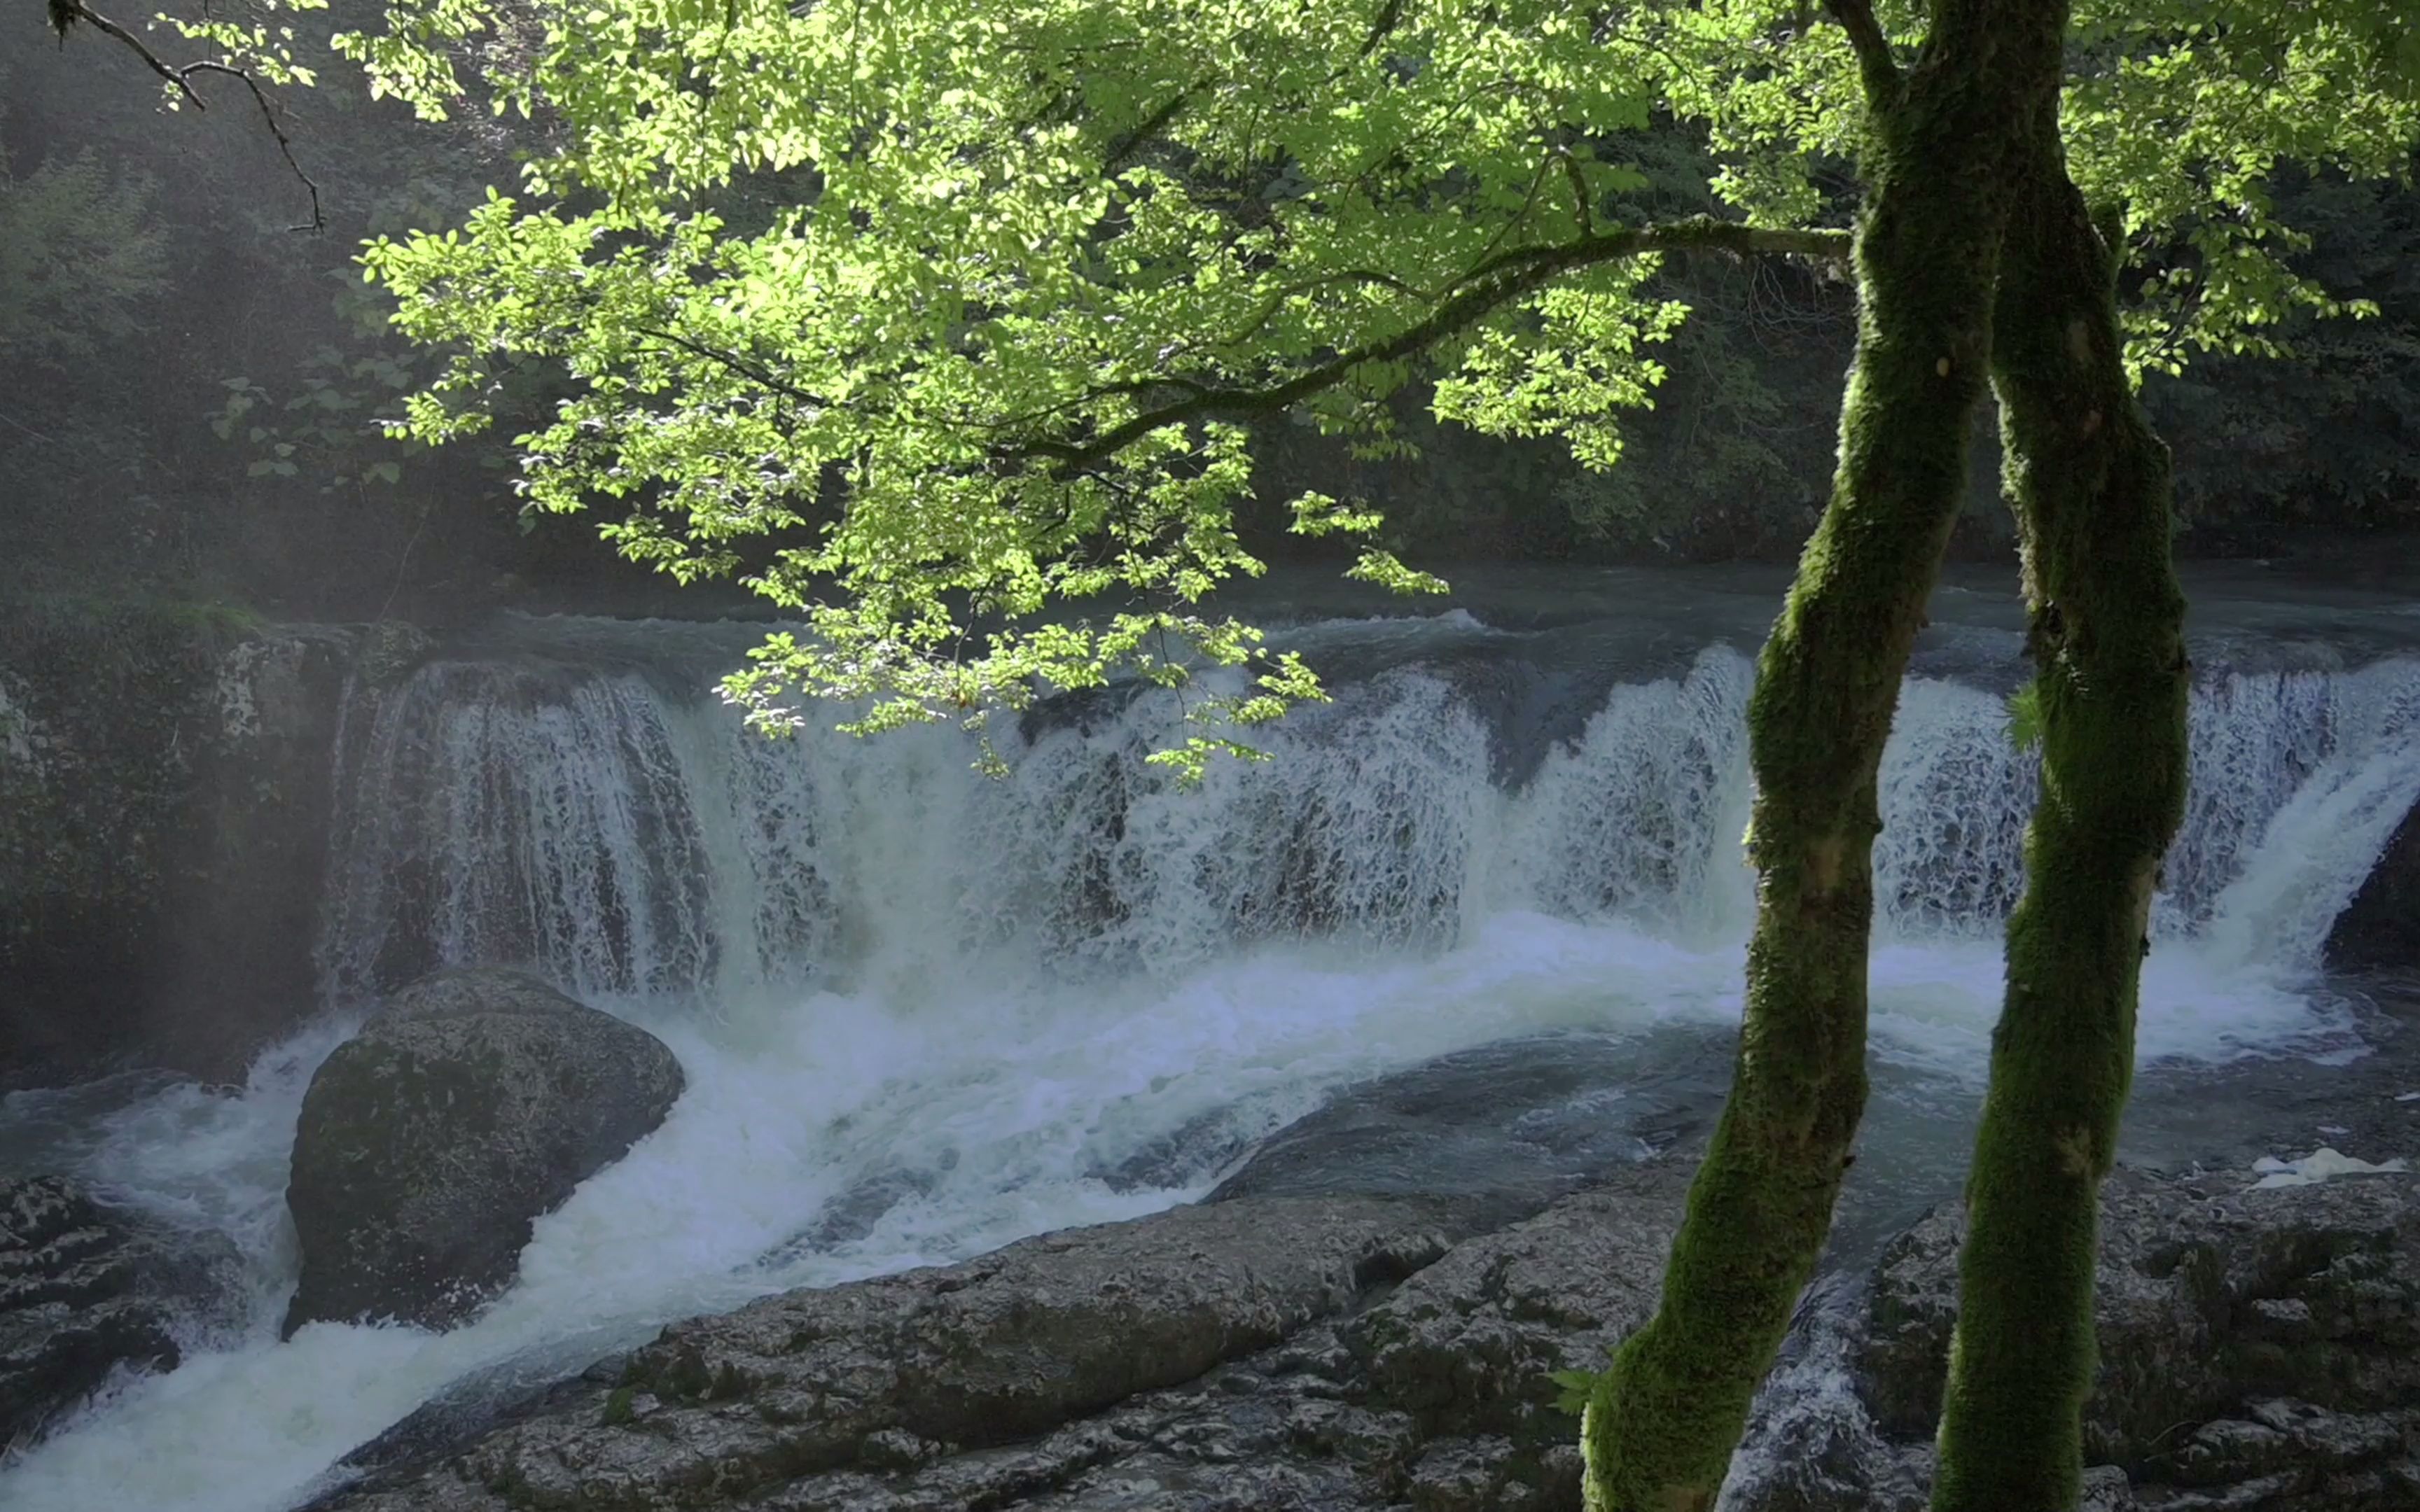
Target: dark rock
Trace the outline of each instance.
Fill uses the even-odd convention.
[[[503,1512],[503,1508],[706,1509],[744,1504],[760,1512],[1206,1512],[1279,1506],[1301,1512],[1569,1512],[1579,1504],[1575,1424],[1555,1409],[1554,1370],[1599,1368],[1616,1341],[1649,1316],[1691,1171],[1685,1159],[1628,1164],[1528,1220],[1498,1228],[1502,1204],[1383,1196],[1255,1196],[1036,1240],[962,1265],[768,1300],[729,1318],[679,1324],[626,1361],[614,1386],[594,1383],[432,1468],[331,1501],[348,1512]],[[2102,1298],[2104,1377],[2091,1411],[2085,1512],[2409,1512],[2420,1504],[2420,1378],[2413,1180],[2383,1176],[2262,1192],[2125,1171],[2109,1182]],[[1724,1498],[1726,1512],[1921,1512],[1931,1468],[1930,1423],[1953,1311],[1957,1213],[1945,1210],[1900,1238],[1872,1274],[1842,1274],[1809,1293]],[[1885,1436],[1852,1382],[1858,1374],[1903,1431]]]
[[[2354,1176],[2300,1187],[2248,1191],[2242,1178],[2180,1180],[2122,1169],[2105,1184],[2098,1314],[2101,1369],[2086,1419],[2086,1454],[2132,1475],[2131,1505],[2172,1511],[2231,1508],[2253,1512],[2409,1507],[2392,1478],[2420,1434],[2420,1186],[2408,1175]],[[1939,1408],[1948,1338],[1956,1315],[1956,1248],[1964,1221],[1955,1205],[1940,1209],[1891,1244],[1877,1271],[1858,1355],[1866,1399],[1882,1427],[1906,1441],[1929,1437]]]
[[[775,1298],[725,1317],[675,1325],[629,1359],[623,1383],[660,1402],[641,1441],[617,1428],[544,1433],[542,1463],[505,1438],[473,1453],[487,1475],[570,1489],[593,1474],[669,1488],[710,1465],[716,1481],[733,1487],[860,1464],[874,1435],[903,1431],[922,1440],[975,1447],[1042,1433],[1144,1392],[1190,1381],[1347,1308],[1382,1282],[1435,1260],[1459,1234],[1451,1213],[1437,1206],[1301,1199],[1241,1208],[1183,1208],[1144,1222],[1042,1236],[971,1263]]]
[[[171,1233],[131,1214],[102,1207],[64,1178],[40,1177],[0,1181],[0,1448],[33,1438],[54,1415],[79,1403],[118,1369],[166,1370],[180,1361],[179,1329],[207,1325],[214,1292],[235,1261],[231,1250]]]
[[[1929,1436],[1940,1414],[1946,1381],[1947,1343],[1957,1317],[1957,1254],[1963,1233],[1963,1211],[1953,1205],[1937,1211],[1892,1242],[1883,1256],[1873,1286],[1862,1357],[1865,1400],[1879,1427],[1887,1433],[1911,1440]]]
[[[167,1067],[210,1080],[237,1079],[252,1056],[316,1007],[315,945],[331,808],[330,757],[356,635],[342,627],[258,625],[220,606],[132,601],[35,609],[25,600],[0,608],[0,1084],[70,1083],[124,1064]]]
[[[2085,1471],[2078,1512],[2134,1512],[2138,1505],[2133,1496],[2131,1481],[2122,1468],[2111,1466],[2095,1466]]]
[[[942,1174],[954,1163],[954,1158],[937,1171],[898,1168],[878,1171],[851,1184],[829,1200],[811,1225],[797,1237],[773,1250],[767,1263],[776,1263],[798,1255],[829,1250],[865,1238],[894,1207],[912,1198],[927,1196],[935,1190]]]
[[[1573,1034],[1501,1041],[1450,1055],[1341,1091],[1323,1107],[1262,1142],[1243,1165],[1210,1193],[1211,1203],[1255,1196],[1450,1196],[1490,1203],[1496,1227],[1527,1217],[1564,1196],[1693,1136],[1720,1101],[1724,1061],[1713,1041],[1680,1035],[1646,1053],[1636,1039]]]
[[[1557,1369],[1600,1369],[1620,1339],[1645,1322],[1654,1308],[1679,1195],[1675,1167],[1661,1167],[1622,1183],[1575,1196],[1526,1223],[1460,1246],[1340,1329],[1340,1337],[1360,1364],[1373,1402],[1405,1412],[1441,1432],[1495,1434],[1531,1444],[1569,1434],[1570,1423],[1552,1411],[1558,1389],[1549,1378]]]
[[[169,861],[151,1009],[143,1026],[147,1058],[209,1081],[240,1081],[251,1058],[318,1007],[318,942],[334,804],[332,754],[341,718],[342,693],[358,645],[352,632],[335,626],[278,626],[237,644],[218,664],[211,721],[197,748],[191,794]]]
[[[1173,1131],[1148,1141],[1116,1163],[1097,1163],[1086,1174],[1116,1192],[1179,1189],[1195,1185],[1242,1160],[1265,1130],[1265,1124],[1250,1126],[1244,1106],[1227,1106],[1195,1117]]]
[[[1636,1168],[1514,1228],[1458,1240],[1484,1208],[1408,1198],[1254,1197],[1039,1238],[965,1264],[774,1298],[727,1317],[678,1324],[626,1362],[619,1382],[492,1434],[446,1464],[327,1500],[347,1512],[498,1512],[504,1507],[661,1508],[748,1505],[762,1512],[954,1512],[970,1507],[1061,1512],[1367,1512],[1385,1507],[1460,1512],[1576,1507],[1575,1425],[1554,1412],[1545,1369],[1601,1365],[1604,1350],[1649,1304],[1689,1172],[1674,1162]],[[1458,1347],[1487,1352],[1437,1389],[1419,1379],[1427,1363]]]
[[[2247,1480],[2271,1473],[2294,1458],[2297,1446],[2284,1433],[2259,1423],[2223,1419],[2203,1424],[2174,1451],[2162,1457],[2166,1478],[2183,1486],[2219,1485]]]
[[[285,1330],[323,1319],[395,1319],[429,1327],[455,1323],[512,1281],[535,1220],[561,1204],[578,1185],[662,1122],[685,1084],[673,1054],[645,1031],[566,998],[535,978],[518,972],[480,969],[439,973],[397,993],[359,1035],[337,1049],[314,1077],[300,1116],[288,1197],[300,1242],[302,1275]]]
[[[397,685],[435,654],[435,640],[424,630],[404,621],[381,619],[365,627],[355,666],[356,677],[372,688],[387,688]]]
[[[561,1367],[551,1351],[538,1351],[530,1356],[511,1359],[451,1383],[408,1416],[345,1456],[340,1470],[362,1487],[401,1483],[506,1425],[570,1406],[593,1386],[612,1386],[620,1380],[620,1354],[576,1371]]]
[[[2325,958],[2332,965],[2348,970],[2398,969],[2420,972],[2420,807],[2415,807],[2401,822],[2371,873],[2332,927],[2324,948]]]

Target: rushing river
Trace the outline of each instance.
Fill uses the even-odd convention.
[[[1265,733],[1270,763],[1215,766],[1201,792],[1176,792],[1140,759],[1178,732],[1172,700],[1107,696],[1047,707],[1002,736],[1012,776],[985,779],[959,733],[923,729],[868,743],[815,730],[778,744],[747,735],[709,690],[752,636],[741,626],[533,618],[461,638],[394,687],[354,690],[345,709],[322,963],[328,1014],[260,1059],[240,1090],[133,1080],[11,1097],[0,1110],[0,1159],[20,1169],[68,1169],[174,1221],[232,1239],[247,1268],[246,1316],[201,1325],[180,1369],[126,1384],[0,1472],[9,1512],[144,1508],[266,1512],[293,1504],[348,1451],[465,1377],[538,1380],[640,1338],[664,1320],[775,1290],[963,1257],[1042,1229],[1131,1216],[1202,1194],[1237,1149],[1351,1081],[1510,1037],[1704,1046],[1735,1021],[1751,881],[1738,856],[1748,803],[1742,721],[1753,649],[1778,598],[1774,574],[1474,574],[1458,607],[1316,611],[1294,595],[1280,638],[1327,671],[1338,696]],[[664,1126],[538,1224],[517,1287],[473,1324],[449,1334],[320,1324],[275,1340],[294,1267],[282,1195],[296,1109],[313,1069],[379,994],[438,964],[517,961],[663,1037],[688,1068],[689,1089]],[[2256,1056],[2338,1061],[2362,1050],[2352,998],[2319,968],[2319,945],[2420,790],[2420,607],[2389,594],[2273,585],[2249,567],[2195,579],[2193,806],[2168,864],[2145,977],[2140,1054],[2174,1072]],[[1885,765],[1873,1022],[1885,1130],[1893,1110],[1970,1105],[1999,989],[1998,928],[2022,882],[2019,840],[2036,776],[2005,737],[2005,696],[2022,676],[2016,610],[2006,584],[1977,577],[1939,594]],[[894,1174],[909,1194],[857,1239],[801,1243],[829,1200]]]

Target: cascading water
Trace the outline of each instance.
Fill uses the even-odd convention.
[[[1218,766],[1201,791],[1180,791],[1141,759],[1178,733],[1172,699],[1137,698],[1031,717],[1003,783],[975,774],[956,739],[929,731],[874,744],[815,729],[779,743],[751,735],[714,700],[632,668],[584,671],[553,661],[442,661],[349,711],[327,971],[337,1001],[365,1001],[442,963],[518,961],[599,1000],[686,998],[729,1011],[740,999],[873,981],[901,993],[976,960],[1035,982],[1134,975],[1168,980],[1264,942],[1314,943],[1372,957],[1429,956],[1481,945],[1502,922],[1612,927],[1714,953],[1737,946],[1753,904],[1735,844],[1749,812],[1743,717],[1752,670],[1740,651],[1715,645],[1667,677],[1611,685],[1574,735],[1502,728],[1486,683],[1504,661],[1404,661],[1266,733],[1267,764]],[[2393,659],[2354,671],[2232,671],[2205,680],[2193,700],[2194,795],[2156,908],[2158,934],[2215,965],[2308,973],[2322,937],[2420,788],[2420,665]],[[2009,745],[2003,695],[1941,677],[1908,682],[1881,779],[1885,828],[1875,851],[1878,933],[1886,948],[1992,947],[2023,886],[2022,829],[2037,795],[2035,762]],[[2191,1053],[2190,1036],[2152,1041],[2152,1054]],[[623,632],[699,637],[692,626]]]
[[[252,1271],[249,1325],[203,1338],[179,1370],[127,1384],[0,1473],[0,1504],[36,1510],[145,1505],[257,1512],[288,1504],[339,1457],[451,1381],[496,1368],[540,1378],[631,1340],[661,1320],[772,1290],[963,1256],[1046,1227],[1128,1216],[1199,1194],[1224,1155],[1353,1079],[1515,1034],[1715,1034],[1734,1016],[1752,878],[1736,857],[1749,806],[1743,718],[1751,666],[1731,645],[1606,656],[1556,629],[1501,630],[1459,612],[1433,619],[1314,623],[1288,634],[1342,667],[1337,698],[1264,733],[1270,763],[1220,764],[1187,792],[1141,759],[1180,731],[1172,699],[1105,695],[1047,706],[1004,737],[1013,774],[981,778],[954,732],[917,730],[870,743],[811,729],[778,744],[751,735],[706,690],[748,632],[711,626],[536,621],[350,697],[336,755],[340,803],[322,959],[332,1016],[262,1061],[240,1094],[157,1088],[77,1122],[28,1095],[8,1116],[74,1129],[45,1150],[132,1199],[234,1237]],[[664,1037],[690,1071],[690,1090],[664,1127],[538,1225],[516,1289],[454,1334],[317,1324],[280,1345],[273,1325],[293,1275],[280,1205],[286,1144],[307,1076],[366,1002],[435,964],[519,962]],[[2320,980],[2319,942],[2420,790],[2420,661],[2388,657],[2353,670],[2216,670],[2195,693],[2195,801],[2167,867],[2144,986],[2143,1054],[2189,1059],[2348,1048],[2350,1020]],[[2007,636],[1990,676],[1938,656],[1908,682],[1884,773],[1873,992],[1878,1054],[1929,1084],[1971,1088],[1999,993],[1996,929],[2018,892],[2035,764],[2006,740]],[[898,1199],[846,1233],[816,1229],[818,1214],[870,1183]]]

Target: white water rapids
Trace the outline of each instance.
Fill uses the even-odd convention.
[[[1233,1140],[1273,1129],[1344,1082],[1515,1034],[1716,1029],[1735,1018],[1750,889],[1737,853],[1748,800],[1741,728],[1749,662],[1727,645],[1679,655],[1652,673],[1542,674],[1523,637],[1456,613],[1425,621],[1309,626],[1296,639],[1363,653],[1376,668],[1266,735],[1270,764],[1218,765],[1201,793],[1175,792],[1139,759],[1177,732],[1171,703],[1101,699],[1008,737],[1013,777],[982,779],[954,732],[761,742],[703,691],[738,640],[696,626],[535,625],[514,646],[455,652],[346,709],[324,965],[332,1013],[260,1060],[240,1091],[155,1085],[83,1114],[75,1092],[11,1098],[0,1132],[132,1202],[234,1240],[251,1279],[247,1317],[197,1333],[178,1370],[126,1383],[0,1471],[0,1504],[15,1512],[266,1512],[291,1504],[343,1455],[459,1379],[500,1365],[535,1379],[634,1341],[661,1321],[776,1289],[960,1257],[1046,1228],[1131,1216],[1200,1194],[1214,1156],[1119,1169],[1218,1125]],[[538,1224],[517,1287],[474,1323],[449,1334],[319,1324],[275,1341],[294,1270],[282,1202],[287,1150],[307,1077],[375,995],[440,963],[520,962],[662,1036],[687,1067],[690,1088],[664,1126]],[[2319,944],[2420,790],[2420,661],[2388,658],[2353,669],[2209,672],[2195,695],[2194,806],[2169,863],[2145,980],[2140,1046],[2146,1060],[2353,1050],[2350,1017],[2318,972]],[[2016,892],[2034,766],[2006,743],[2004,687],[1918,675],[1907,684],[1885,768],[1872,997],[1878,1058],[1952,1085],[1976,1078],[1999,994],[1997,928]],[[910,1192],[861,1238],[824,1249],[793,1244],[829,1201],[870,1178],[906,1174]]]

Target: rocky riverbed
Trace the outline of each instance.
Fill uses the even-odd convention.
[[[1205,1200],[1130,1221],[1042,1235],[962,1263],[777,1294],[725,1314],[685,1320],[573,1376],[516,1362],[467,1378],[349,1457],[317,1489],[313,1512],[940,1511],[960,1508],[1108,1512],[1282,1507],[1317,1512],[1467,1512],[1577,1506],[1576,1424],[1558,1409],[1555,1371],[1594,1368],[1649,1313],[1721,1072],[1714,1038],[1681,1037],[1653,1057],[1584,1036],[1498,1041],[1353,1086],[1248,1151],[1226,1152],[1214,1127],[1145,1155],[1170,1168],[1231,1164]],[[2333,1144],[2377,1165],[2420,1155],[2419,1062],[2404,1014],[2379,1009],[2364,1026],[2372,1051],[2341,1067],[2271,1060],[2144,1075],[2127,1141],[2133,1161],[2107,1184],[2101,1308],[2103,1367],[2086,1427],[2097,1512],[2380,1512],[2420,1505],[2420,1179],[2402,1170],[2255,1169],[2258,1155]],[[1914,1512],[1921,1506],[1954,1302],[1960,1213],[1899,1098],[1879,1101],[1825,1273],[1807,1297],[1735,1469],[1724,1512]],[[11,1236],[0,1248],[0,1397],[23,1434],[123,1370],[166,1369],[209,1311],[210,1257],[180,1258],[176,1236],[51,1179],[10,1187]],[[867,1221],[919,1188],[910,1170],[834,1201]]]
[[[1494,1232],[1470,1233],[1467,1209],[1412,1197],[1249,1197],[1032,1240],[972,1262],[769,1300],[725,1317],[693,1320],[544,1395],[462,1443],[431,1443],[411,1425],[366,1451],[367,1478],[314,1504],[320,1512],[503,1512],[534,1509],[785,1508],[795,1512],[941,1512],[945,1509],[1504,1509],[1576,1507],[1578,1465],[1549,1373],[1591,1366],[1647,1314],[1687,1178],[1686,1161],[1644,1163]],[[2095,1504],[2111,1512],[2311,1512],[2420,1505],[2420,1182],[2403,1173],[2258,1189],[2248,1173],[2182,1177],[2128,1169],[2110,1182],[2101,1303],[2104,1365],[2088,1427]],[[1839,1362],[1833,1387],[1771,1412],[1725,1504],[1771,1512],[1918,1507],[1953,1304],[1957,1211],[1947,1206],[1893,1242],[1871,1274],[1822,1291],[1803,1315],[1789,1354]]]
[[[458,1391],[355,1453],[314,1512],[659,1512],[746,1506],[800,1512],[936,1512],[972,1507],[1062,1512],[1299,1508],[1313,1512],[1471,1512],[1578,1505],[1575,1423],[1557,1409],[1554,1371],[1591,1368],[1650,1313],[1700,1134],[1688,1097],[1647,1082],[1608,1102],[1586,1057],[1506,1043],[1357,1087],[1261,1146],[1202,1203],[1124,1223],[1042,1236],[965,1263],[773,1297],[730,1314],[675,1324],[653,1342],[539,1392]],[[2211,1163],[2124,1167],[2107,1185],[2101,1306],[2104,1365],[2088,1421],[2091,1506],[2102,1512],[2366,1512],[2420,1504],[2420,1178],[2395,1170],[2315,1180],[2253,1169],[2254,1153],[2328,1128],[2375,1164],[2420,1151],[2412,1065],[2396,1016],[2381,1015],[2373,1056],[2295,1081],[2273,1063],[2239,1069],[2232,1140],[2206,1140],[2188,1119],[2192,1086],[2146,1077],[2137,1153],[2199,1140]],[[1954,1302],[1959,1208],[1946,1201],[1880,1243],[1843,1229],[1834,1268],[1808,1296],[1725,1497],[1726,1512],[1913,1512],[1921,1506]]]

